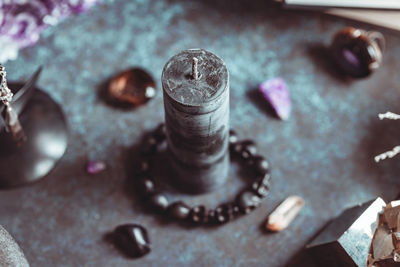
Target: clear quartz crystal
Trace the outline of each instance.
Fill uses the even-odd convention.
[[[288,227],[304,206],[304,199],[298,196],[290,196],[281,203],[269,216],[266,225],[266,229],[275,232],[280,231]]]

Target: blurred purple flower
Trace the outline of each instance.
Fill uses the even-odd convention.
[[[69,15],[75,13],[81,13],[86,11],[101,0],[0,0],[0,62],[5,62],[16,58],[20,49],[35,44],[39,39],[41,32],[50,25],[54,25]]]

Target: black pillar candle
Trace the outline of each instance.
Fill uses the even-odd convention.
[[[227,176],[229,161],[228,145],[229,127],[229,75],[225,63],[218,57],[212,53],[201,49],[189,49],[181,52],[171,58],[166,64],[163,70],[162,79],[168,147],[172,164],[177,174],[178,181],[190,191],[204,192],[214,189],[225,182]]]

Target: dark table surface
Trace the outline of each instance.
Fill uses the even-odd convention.
[[[379,121],[376,114],[387,111],[400,112],[399,76],[400,60],[400,40],[394,32],[383,30],[388,43],[383,65],[373,76],[359,80],[345,79],[333,69],[323,49],[336,31],[347,25],[359,25],[368,29],[372,27],[317,13],[302,11],[284,11],[264,1],[193,1],[129,1],[115,0],[98,6],[87,14],[67,19],[59,25],[46,31],[37,45],[22,51],[18,59],[6,64],[10,80],[26,79],[40,64],[45,67],[38,85],[60,104],[68,119],[70,131],[69,147],[64,157],[46,178],[32,185],[0,192],[0,222],[18,241],[32,266],[311,266],[309,259],[300,252],[309,239],[329,220],[346,208],[381,195],[386,200],[393,199],[399,189],[400,157],[376,165],[372,157],[400,143],[400,124],[394,121]],[[160,77],[163,66],[170,57],[181,50],[194,47],[209,49],[224,59],[230,72],[231,92],[231,124],[241,136],[255,139],[262,153],[269,157],[273,170],[272,193],[260,208],[250,214],[219,228],[193,228],[172,223],[152,215],[128,188],[126,166],[132,164],[128,153],[139,141],[144,132],[152,129],[163,120],[162,94],[160,88]],[[116,109],[105,104],[98,92],[112,74],[131,66],[146,68],[157,79],[158,96],[146,105],[133,110]],[[107,241],[106,235],[118,225],[127,222],[140,223],[148,228],[153,244],[152,253],[136,261],[125,258]],[[276,119],[254,91],[261,81],[279,76],[288,82],[293,102],[293,114],[286,123]],[[267,215],[286,197],[292,193],[304,197],[306,204],[301,214],[286,231],[276,234],[267,234],[261,229]],[[191,205],[202,203],[213,205],[236,195],[239,182],[236,165],[232,165],[230,181],[218,191],[200,196],[181,195]],[[107,161],[108,170],[96,175],[87,175],[84,169],[85,163],[92,159]],[[171,192],[171,198],[180,197],[181,193]]]

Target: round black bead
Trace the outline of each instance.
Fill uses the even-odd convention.
[[[240,211],[246,214],[250,212],[260,205],[260,203],[261,199],[253,192],[249,191],[243,191],[239,196],[237,202],[238,205],[240,209]]]
[[[229,145],[231,146],[237,143],[238,142],[238,138],[236,132],[232,130],[230,130],[229,133]]]
[[[147,178],[143,178],[138,181],[139,188],[139,192],[141,192],[143,194],[150,194],[154,192],[155,188],[154,182],[151,179]]]
[[[271,177],[270,173],[267,173],[257,179],[259,180],[259,181],[263,184],[269,187],[270,185]]]
[[[136,224],[124,224],[126,225],[121,225],[117,227],[114,231],[113,235],[114,241],[117,247],[124,252],[128,256],[137,258],[145,255],[151,251],[151,246],[149,237],[147,231],[143,226]]]
[[[206,221],[207,213],[206,214],[206,209],[204,206],[200,205],[200,206],[193,207],[190,212],[190,220],[195,223],[202,223]]]
[[[189,207],[182,201],[178,201],[173,203],[168,207],[168,213],[172,218],[180,220],[183,220],[188,218],[190,211],[190,207]]]
[[[254,142],[250,140],[247,140],[242,142],[242,150],[240,154],[243,159],[248,159],[251,157],[256,155],[257,151],[257,149]]]
[[[145,159],[141,159],[138,163],[137,167],[136,168],[136,173],[140,175],[145,175],[149,173],[151,169],[151,164],[149,160]]]
[[[166,136],[166,128],[165,124],[161,123],[163,124],[160,124],[154,132],[154,138],[159,142],[161,142],[165,140]]]
[[[166,210],[169,204],[169,202],[167,198],[164,194],[160,193],[153,193],[149,198],[149,202],[152,207],[158,212],[161,212]]]
[[[253,168],[258,174],[263,175],[269,172],[269,164],[267,160],[262,156],[256,155],[258,156],[251,157],[248,161],[249,166]]]
[[[242,143],[238,142],[234,144],[233,143],[230,147],[230,150],[234,157],[235,156],[240,155],[242,152],[243,147]]]
[[[157,151],[158,143],[156,138],[154,137],[148,137],[143,144],[142,147],[141,151],[143,155],[154,155]]]
[[[210,209],[207,214],[206,218],[206,222],[210,224],[216,223],[215,216],[216,215],[215,210],[211,209]]]
[[[230,217],[226,206],[224,205],[220,205],[215,209],[215,213],[214,218],[216,223],[222,224],[228,222],[230,219]]]
[[[269,186],[265,184],[261,181],[255,181],[251,186],[252,189],[259,197],[264,198],[269,194]]]

